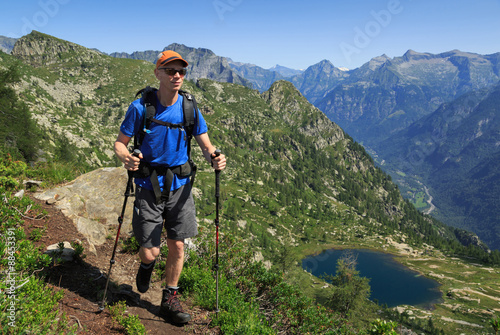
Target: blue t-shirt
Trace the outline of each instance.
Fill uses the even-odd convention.
[[[150,163],[153,166],[177,166],[186,163],[188,159],[187,148],[187,137],[184,128],[169,128],[166,126],[151,122],[149,127],[150,133],[145,134],[142,144],[140,148],[145,161]],[[140,130],[144,128],[144,120],[145,108],[141,103],[141,99],[137,99],[130,104],[124,120],[121,125],[120,129],[123,134],[129,137],[136,135]],[[180,124],[184,122],[183,107],[183,96],[179,94],[176,102],[173,106],[164,107],[157,98],[157,108],[155,118],[157,120],[174,124]],[[207,125],[201,113],[195,113],[195,126],[193,130],[193,137],[207,132]],[[181,178],[174,174],[174,179],[172,183],[171,191],[175,190],[189,182],[189,177]],[[153,190],[149,177],[145,178],[135,178],[135,183],[139,186]],[[158,180],[163,192],[164,180],[164,176],[159,176]]]

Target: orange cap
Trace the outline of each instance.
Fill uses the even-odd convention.
[[[177,52],[171,50],[167,50],[160,53],[157,58],[156,64],[156,68],[158,68],[165,65],[170,62],[177,60],[180,60],[184,62],[186,67],[188,66],[188,62],[181,57]]]

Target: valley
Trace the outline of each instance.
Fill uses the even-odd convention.
[[[299,72],[285,71],[281,74],[269,69],[219,58],[205,49],[198,49],[174,44],[167,47],[194,57],[204,57],[205,61],[195,66],[210,67],[217,72],[209,76],[200,69],[195,68],[189,78],[193,80],[200,78],[212,78],[219,81],[236,82],[248,81],[244,84],[264,92],[276,81],[284,79],[291,82],[307,99],[355,140],[363,145],[378,160],[386,162],[380,167],[394,178],[406,198],[411,199],[418,208],[429,209],[426,203],[430,198],[420,198],[426,190],[416,185],[422,180],[434,196],[432,215],[449,225],[474,231],[491,249],[500,249],[499,223],[500,211],[494,200],[498,192],[476,188],[476,184],[484,182],[476,180],[473,173],[453,171],[449,168],[437,169],[436,160],[454,156],[458,148],[467,146],[470,141],[454,139],[452,131],[474,139],[472,145],[478,145],[481,153],[475,166],[490,170],[488,183],[499,184],[500,177],[493,162],[488,162],[489,157],[497,155],[499,136],[496,125],[499,104],[489,103],[492,117],[484,116],[482,120],[475,120],[482,112],[478,110],[464,113],[467,105],[476,106],[486,93],[494,91],[500,80],[500,53],[481,55],[455,50],[438,54],[425,53],[409,50],[402,56],[391,58],[384,55],[374,58],[362,66],[353,70],[339,69],[326,59]],[[468,196],[461,199],[448,196],[446,190],[452,188],[457,193],[460,188],[469,190]],[[462,158],[474,160],[476,151],[469,146]],[[475,122],[477,129],[458,129],[460,123]],[[435,168],[439,177],[429,178],[429,163]],[[232,70],[231,80],[223,79],[224,74]],[[430,115],[442,113],[440,122]],[[415,129],[424,122],[431,122],[423,128]],[[214,63],[218,63],[221,70],[215,70]],[[481,124],[485,125],[485,131],[481,131]],[[447,141],[455,141],[441,147]]]
[[[428,172],[434,171],[429,163],[442,163],[448,154],[433,150],[423,151],[429,154],[420,161],[411,156],[413,145],[427,150],[425,136],[436,136],[432,129],[458,129],[459,123],[433,128],[428,125],[440,125],[443,115],[450,116],[448,106],[459,106],[460,97],[454,100],[465,88],[458,79],[440,95],[429,90],[439,86],[434,77],[425,77],[427,88],[405,81],[397,67],[424,60],[447,59],[447,69],[455,62],[472,56],[455,51],[440,56],[411,52],[398,59],[378,59],[352,72],[336,69],[325,62],[320,63],[323,70],[314,68],[271,83],[265,90],[250,88],[251,78],[229,83],[228,78],[234,79],[229,62],[204,49],[199,50],[175,44],[193,59],[200,59],[190,81],[186,81],[185,89],[194,95],[209,126],[213,141],[231,161],[223,175],[222,209],[223,235],[241,238],[242,246],[272,270],[279,271],[288,283],[298,286],[303,293],[317,301],[324,301],[329,292],[321,280],[303,271],[299,264],[304,257],[332,248],[366,248],[394,254],[403,265],[439,282],[444,301],[430,310],[409,306],[386,309],[367,302],[362,317],[347,322],[365,330],[369,321],[379,317],[396,320],[406,327],[421,329],[430,322],[447,333],[481,334],[489,330],[488,321],[499,313],[500,299],[499,275],[500,251],[488,249],[476,234],[466,229],[469,223],[453,227],[417,210],[388,174],[380,168],[364,147],[370,136],[368,128],[363,144],[357,138],[362,127],[352,134],[346,130],[369,121],[387,137],[398,130],[425,134],[418,144],[405,136],[406,147],[385,146],[393,150],[392,156]],[[151,70],[155,67],[146,60],[114,57],[41,33],[33,32],[17,41],[11,54],[0,53],[0,70],[18,72],[20,80],[11,86],[30,112],[41,138],[18,132],[4,137],[2,142],[12,155],[22,156],[23,151],[17,145],[29,140],[38,164],[62,162],[80,168],[80,181],[103,169],[116,169],[122,165],[115,159],[111,148],[127,106],[141,87],[157,84]],[[467,167],[481,182],[480,189],[497,181],[495,164],[497,156],[486,149],[495,138],[495,89],[485,86],[471,94],[466,108],[453,108],[464,121],[465,110],[474,118],[478,110],[493,114],[488,122],[481,122],[481,134],[489,134],[484,148],[472,137],[465,127],[478,122],[464,122],[464,136],[472,143],[470,148],[456,147],[452,133],[445,137],[454,141],[445,144],[457,155],[443,162],[454,172],[462,172],[454,162],[470,160],[465,154],[478,148],[489,159]],[[207,231],[213,228],[213,174],[208,164],[200,162],[194,194],[199,222]],[[92,216],[87,210],[100,201],[86,199],[73,188],[65,198],[77,206],[76,214],[109,231],[113,231],[115,223],[103,215]],[[338,111],[347,110],[347,102],[356,104],[349,114],[360,118],[350,125],[337,123],[322,108],[340,102],[346,102]],[[444,212],[435,186],[423,179],[417,190],[425,192],[431,215]],[[377,150],[377,155],[385,161],[383,168],[401,177],[407,175],[420,182],[419,171],[404,170]],[[105,181],[96,178],[87,178],[101,181],[84,187],[96,196],[102,196],[101,188],[117,186],[117,178]],[[317,100],[318,109],[298,87],[306,88],[306,81],[321,77],[316,86],[308,88]],[[481,73],[490,75],[485,82],[489,85],[497,80],[495,67],[485,67]],[[222,77],[205,78],[203,61],[208,63],[206,69],[220,69]],[[359,115],[360,111],[373,111],[380,107],[384,111],[376,121],[372,115]],[[408,128],[388,131],[385,126],[396,123],[407,125],[419,119]],[[434,108],[447,114],[427,114]],[[195,158],[200,156],[199,148],[193,148]],[[321,87],[334,89],[320,94]],[[111,197],[120,204],[121,195]],[[325,75],[324,69],[330,69],[332,76]],[[494,56],[484,57],[493,64]],[[447,175],[435,176],[445,181]],[[425,109],[418,103],[426,100]],[[350,82],[356,76],[362,79]]]

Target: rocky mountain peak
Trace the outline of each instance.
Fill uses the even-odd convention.
[[[320,72],[325,73],[329,76],[340,77],[346,76],[345,71],[341,70],[333,65],[334,64],[329,61],[325,59],[307,68],[304,73],[306,77],[312,73],[316,73]]]
[[[188,55],[193,56],[193,55],[211,57],[215,57],[224,58],[218,56],[212,51],[210,49],[204,48],[197,48],[189,47],[183,44],[177,43],[173,43],[164,48],[164,50],[173,50],[179,53],[184,57],[188,57]]]
[[[330,60],[324,59],[318,63],[317,62],[317,66],[333,68],[335,66],[329,61]]]
[[[273,83],[269,89],[261,95],[272,105],[275,110],[280,108],[279,105],[285,100],[285,96],[288,102],[302,96],[298,89],[291,83],[285,80],[280,80]]]
[[[14,56],[35,67],[39,67],[43,65],[47,65],[64,62],[65,61],[76,61],[83,62],[88,61],[99,55],[99,52],[83,47],[74,43],[68,42],[33,30],[31,33],[20,38],[16,42],[11,53]]]
[[[277,64],[276,65],[270,68],[269,71],[271,71],[276,72],[280,74],[284,77],[286,78],[291,77],[300,73],[304,71],[300,70],[297,70],[293,69]]]
[[[371,60],[363,65],[359,68],[353,71],[355,71],[359,73],[366,73],[374,71],[380,67],[387,62],[388,62],[392,59],[385,54],[383,54],[383,55],[372,58]]]
[[[189,64],[189,70],[186,78],[190,80],[195,80],[199,78],[206,78],[218,81],[239,84],[248,87],[252,87],[252,84],[246,79],[241,76],[232,69],[228,61],[225,57],[218,56],[210,50],[205,48],[196,48],[188,47],[182,44],[174,43],[167,46],[164,50],[172,50],[178,52]]]
[[[285,80],[281,80],[274,83],[269,90],[263,93],[262,96],[277,113],[281,113],[282,117],[288,123],[296,126],[300,132],[312,136],[316,139],[316,148],[321,149],[333,145],[340,140],[344,139],[344,134],[340,127],[331,121],[318,109],[309,104],[307,100],[293,84]]]
[[[428,53],[423,53],[417,52],[413,50],[410,49],[403,55],[402,59],[405,61],[413,61],[429,59],[433,58],[433,55],[432,55]]]

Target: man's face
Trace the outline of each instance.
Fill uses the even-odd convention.
[[[184,69],[185,71],[184,63],[179,60],[175,60],[164,65],[155,70],[155,74],[161,85],[169,89],[169,90],[173,90],[178,91],[182,86],[185,74]]]

